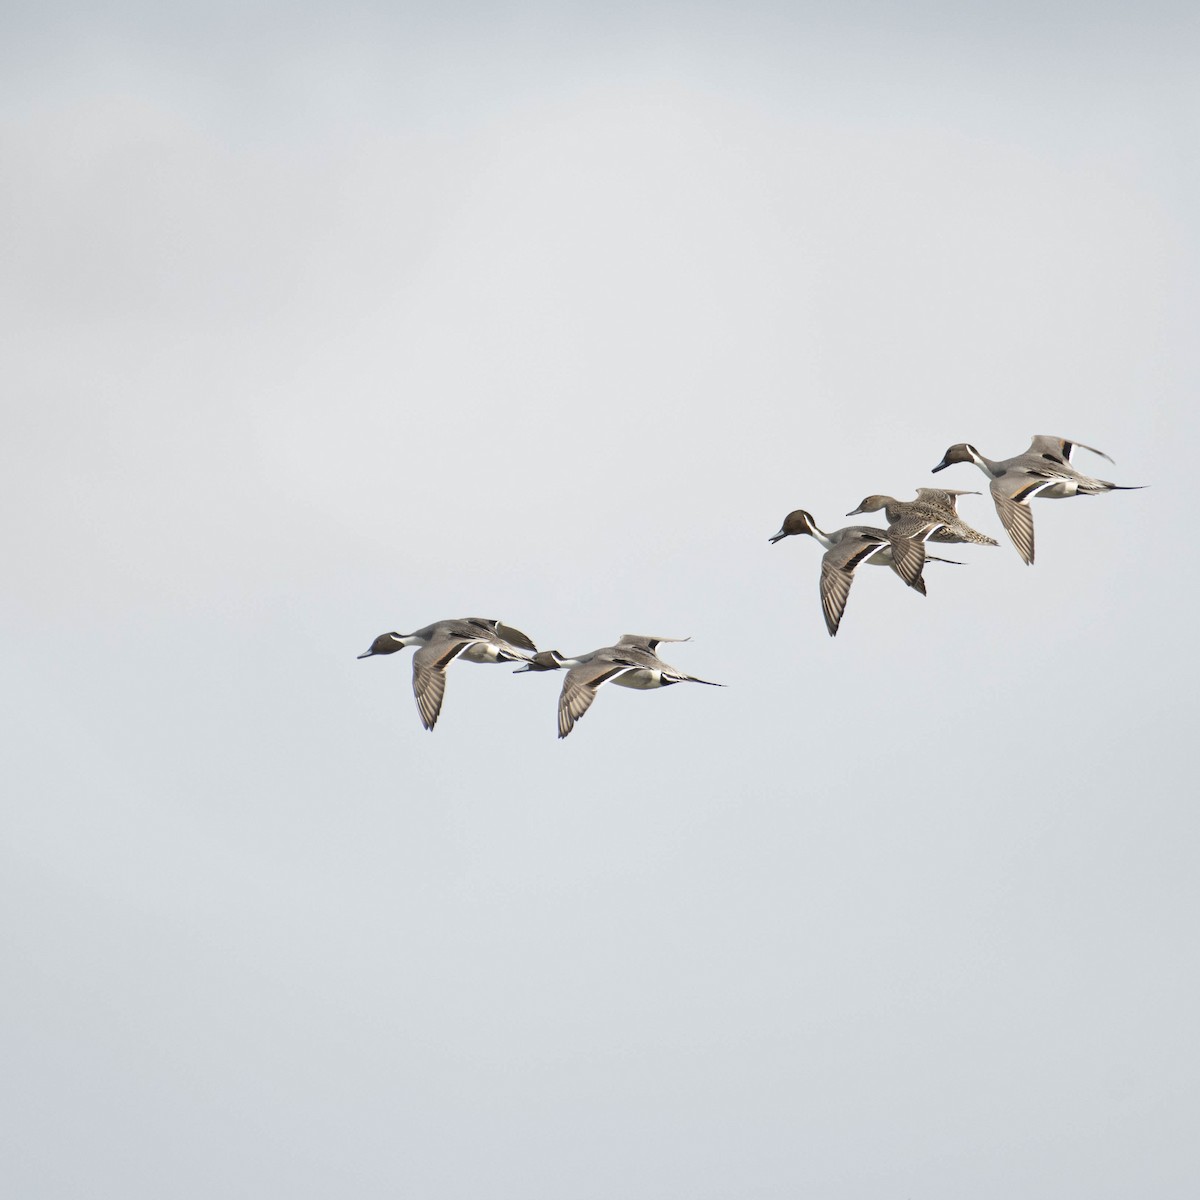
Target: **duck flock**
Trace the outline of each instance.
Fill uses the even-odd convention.
[[[382,633],[360,658],[394,653],[406,647],[417,647],[413,660],[413,686],[421,722],[428,731],[435,727],[444,698],[446,669],[453,660],[521,663],[516,672],[566,671],[558,703],[558,737],[565,738],[590,707],[599,688],[606,682],[643,691],[685,682],[722,686],[673,668],[657,655],[659,644],[690,640],[627,634],[611,645],[569,658],[555,650],[539,651],[533,641],[519,630],[492,619],[466,618],[438,621],[408,634]],[[926,553],[926,542],[998,545],[997,540],[970,527],[957,515],[957,497],[978,492],[920,487],[913,501],[901,501],[887,495],[869,495],[847,515],[884,511],[888,526],[852,525],[827,533],[818,528],[811,514],[802,509],[789,513],[770,543],[795,535],[810,535],[825,548],[820,575],[821,607],[830,637],[838,633],[856,568],[862,563],[890,566],[905,584],[925,596],[923,573],[925,561],[958,562]],[[1026,565],[1034,563],[1034,540],[1031,502],[1034,497],[1056,499],[1136,488],[1086,476],[1071,465],[1072,452],[1079,447],[1112,461],[1104,452],[1067,439],[1038,434],[1024,453],[1004,460],[990,460],[968,443],[951,445],[933,472],[961,463],[973,463],[989,478],[991,495],[1003,526]]]

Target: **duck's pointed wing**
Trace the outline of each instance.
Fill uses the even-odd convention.
[[[828,632],[831,637],[836,636],[844,611],[853,579],[853,569],[847,569],[829,561],[828,553],[823,559],[820,580],[820,596],[822,609]]]
[[[847,600],[854,572],[858,565],[888,543],[888,535],[881,528],[877,536],[864,533],[848,533],[823,554],[820,581],[820,598],[829,636],[836,636]]]
[[[953,513],[957,514],[957,497],[968,494],[975,495],[981,494],[976,490],[927,488],[916,488],[916,495],[919,501],[947,508]]]
[[[499,623],[496,619],[473,617],[461,619],[457,622],[447,622],[446,625],[451,627],[456,624],[460,626],[464,635],[470,630],[483,634],[495,634]]]
[[[1058,458],[1069,464],[1071,460],[1071,455],[1076,448],[1081,448],[1113,462],[1112,458],[1107,453],[1081,443],[1048,435],[1035,435],[1026,454],[1047,455]]]
[[[1064,452],[1069,462],[1072,451],[1076,448],[1082,448],[1105,459],[1110,462],[1116,462],[1108,454],[1095,448],[1076,442],[1064,441]]]
[[[910,536],[901,536],[898,532],[893,530],[891,540],[894,569],[906,584],[924,593],[922,574],[925,558],[925,549],[922,541]]]
[[[990,489],[1000,520],[1022,559],[1028,566],[1034,563],[1034,532],[1031,508],[1028,501],[1037,484],[1030,486],[1028,480],[1005,475],[993,480]]]
[[[537,648],[531,639],[520,630],[502,623],[497,623],[495,629],[499,637],[513,646],[537,654]]]
[[[607,662],[582,664],[569,670],[566,675],[560,695],[558,709],[558,736],[563,739],[570,733],[574,725],[586,712],[594,700],[598,687],[630,668],[626,664]]]
[[[858,565],[890,541],[888,533],[884,529],[860,531],[854,530],[848,531],[832,546],[824,553],[822,563],[852,573]]]
[[[666,643],[677,643],[689,641],[691,637],[683,638],[675,638],[633,634],[623,634],[616,644],[618,646],[642,649],[653,653],[659,644]]]
[[[432,731],[440,714],[445,688],[445,670],[447,665],[471,643],[464,639],[447,639],[432,642],[416,651],[413,658],[413,687],[422,724],[428,730]]]

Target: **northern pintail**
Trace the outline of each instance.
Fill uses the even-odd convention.
[[[853,515],[884,510],[892,532],[926,541],[945,543],[971,543],[995,546],[999,544],[995,539],[970,527],[957,514],[957,497],[961,495],[979,495],[979,492],[950,489],[918,488],[914,501],[901,501],[891,496],[877,494],[866,497],[857,508],[846,514]]]
[[[540,652],[515,673],[563,669],[567,672],[560,695],[558,709],[558,737],[565,738],[590,707],[600,686],[609,682],[624,687],[640,690],[660,688],[683,682],[693,682],[710,686],[725,686],[692,676],[665,663],[656,653],[657,646],[664,642],[679,642],[691,640],[626,634],[616,644],[573,657],[564,656],[557,651]]]
[[[927,594],[922,574],[926,555],[922,541],[873,526],[849,526],[827,533],[820,530],[806,510],[795,510],[787,515],[779,531],[768,540],[774,544],[788,536],[809,534],[827,549],[822,560],[820,583],[821,603],[829,635],[836,636],[847,600],[855,569],[863,562],[891,567],[904,582],[922,595]]]
[[[359,658],[393,653],[410,646],[418,646],[413,658],[413,686],[422,725],[432,731],[437,721],[444,696],[446,667],[456,658],[479,663],[496,662],[531,661],[537,651],[533,641],[520,631],[491,619],[465,618],[439,621],[408,634],[393,632],[380,634]]]
[[[1043,498],[1066,498],[1077,495],[1091,495],[1116,490],[1138,490],[1137,486],[1120,485],[1083,475],[1072,466],[1070,460],[1073,449],[1079,447],[1112,461],[1108,454],[1083,444],[1047,435],[1035,435],[1024,453],[1005,460],[993,461],[980,454],[974,446],[964,443],[952,445],[932,472],[938,472],[953,464],[969,462],[979,467],[990,480],[990,491],[999,517],[1024,562],[1031,566],[1034,561],[1034,534],[1030,500],[1036,496]]]

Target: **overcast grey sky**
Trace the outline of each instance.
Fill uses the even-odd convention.
[[[1193,5],[681,5],[42,5],[6,8],[0,22],[0,294],[6,336],[3,438],[4,835],[0,847],[3,1173],[14,1196],[827,1199],[1193,1198],[1200,1188],[1195,736],[1196,558],[1184,551],[1179,470],[1196,449],[1197,21]],[[820,549],[807,539],[766,542],[792,507],[834,529],[867,492],[986,485],[969,466],[928,474],[953,441],[1005,458],[1037,432],[1080,439],[1113,455],[1077,465],[1147,490],[1035,506],[1038,565],[1023,567],[985,496],[963,498],[962,515],[1004,544],[961,548],[962,567],[929,566],[924,600],[881,571],[860,571],[838,639],[826,637],[817,596]],[[470,614],[499,617],[569,654],[634,631],[694,638],[666,657],[727,689],[606,690],[567,742],[554,737],[558,678],[456,664],[436,732],[420,729],[406,655],[356,662],[377,633]]]

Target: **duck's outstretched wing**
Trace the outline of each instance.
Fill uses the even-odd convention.
[[[444,696],[446,678],[445,671],[448,664],[461,653],[471,642],[465,639],[446,639],[433,642],[417,650],[413,658],[413,687],[421,720],[425,729],[432,731],[438,719]]]
[[[890,530],[894,569],[906,584],[925,595],[925,588],[922,573],[925,560],[925,548],[922,540],[914,537],[901,535],[895,530]]]
[[[600,686],[630,669],[630,664],[609,661],[582,664],[567,671],[560,695],[558,709],[558,737],[565,738],[590,707]]]
[[[823,555],[820,580],[820,600],[829,636],[836,636],[844,611],[856,567],[890,542],[889,535],[881,528],[876,535],[865,532],[848,532]]]
[[[1031,481],[1019,475],[1006,475],[991,480],[990,490],[1000,520],[1022,559],[1028,565],[1034,564],[1034,529],[1029,499],[1044,482],[1039,480]]]
[[[845,609],[853,579],[853,568],[848,569],[829,561],[827,555],[822,562],[820,581],[820,598],[823,613],[828,632],[831,637],[836,636]]]
[[[1107,453],[1081,443],[1048,435],[1035,435],[1026,454],[1031,455],[1053,456],[1070,465],[1073,449],[1081,448],[1089,451],[1111,462],[1115,461]]]
[[[916,488],[917,501],[947,508],[953,513],[957,515],[957,497],[968,494],[977,495],[982,494],[976,490],[928,488]]]
[[[537,654],[537,648],[533,641],[521,631],[513,627],[497,622],[496,627],[496,632],[501,639],[518,648]]]
[[[654,654],[658,645],[662,643],[677,643],[691,641],[690,637],[682,638],[675,638],[633,634],[623,634],[616,644],[617,646],[641,649]]]

